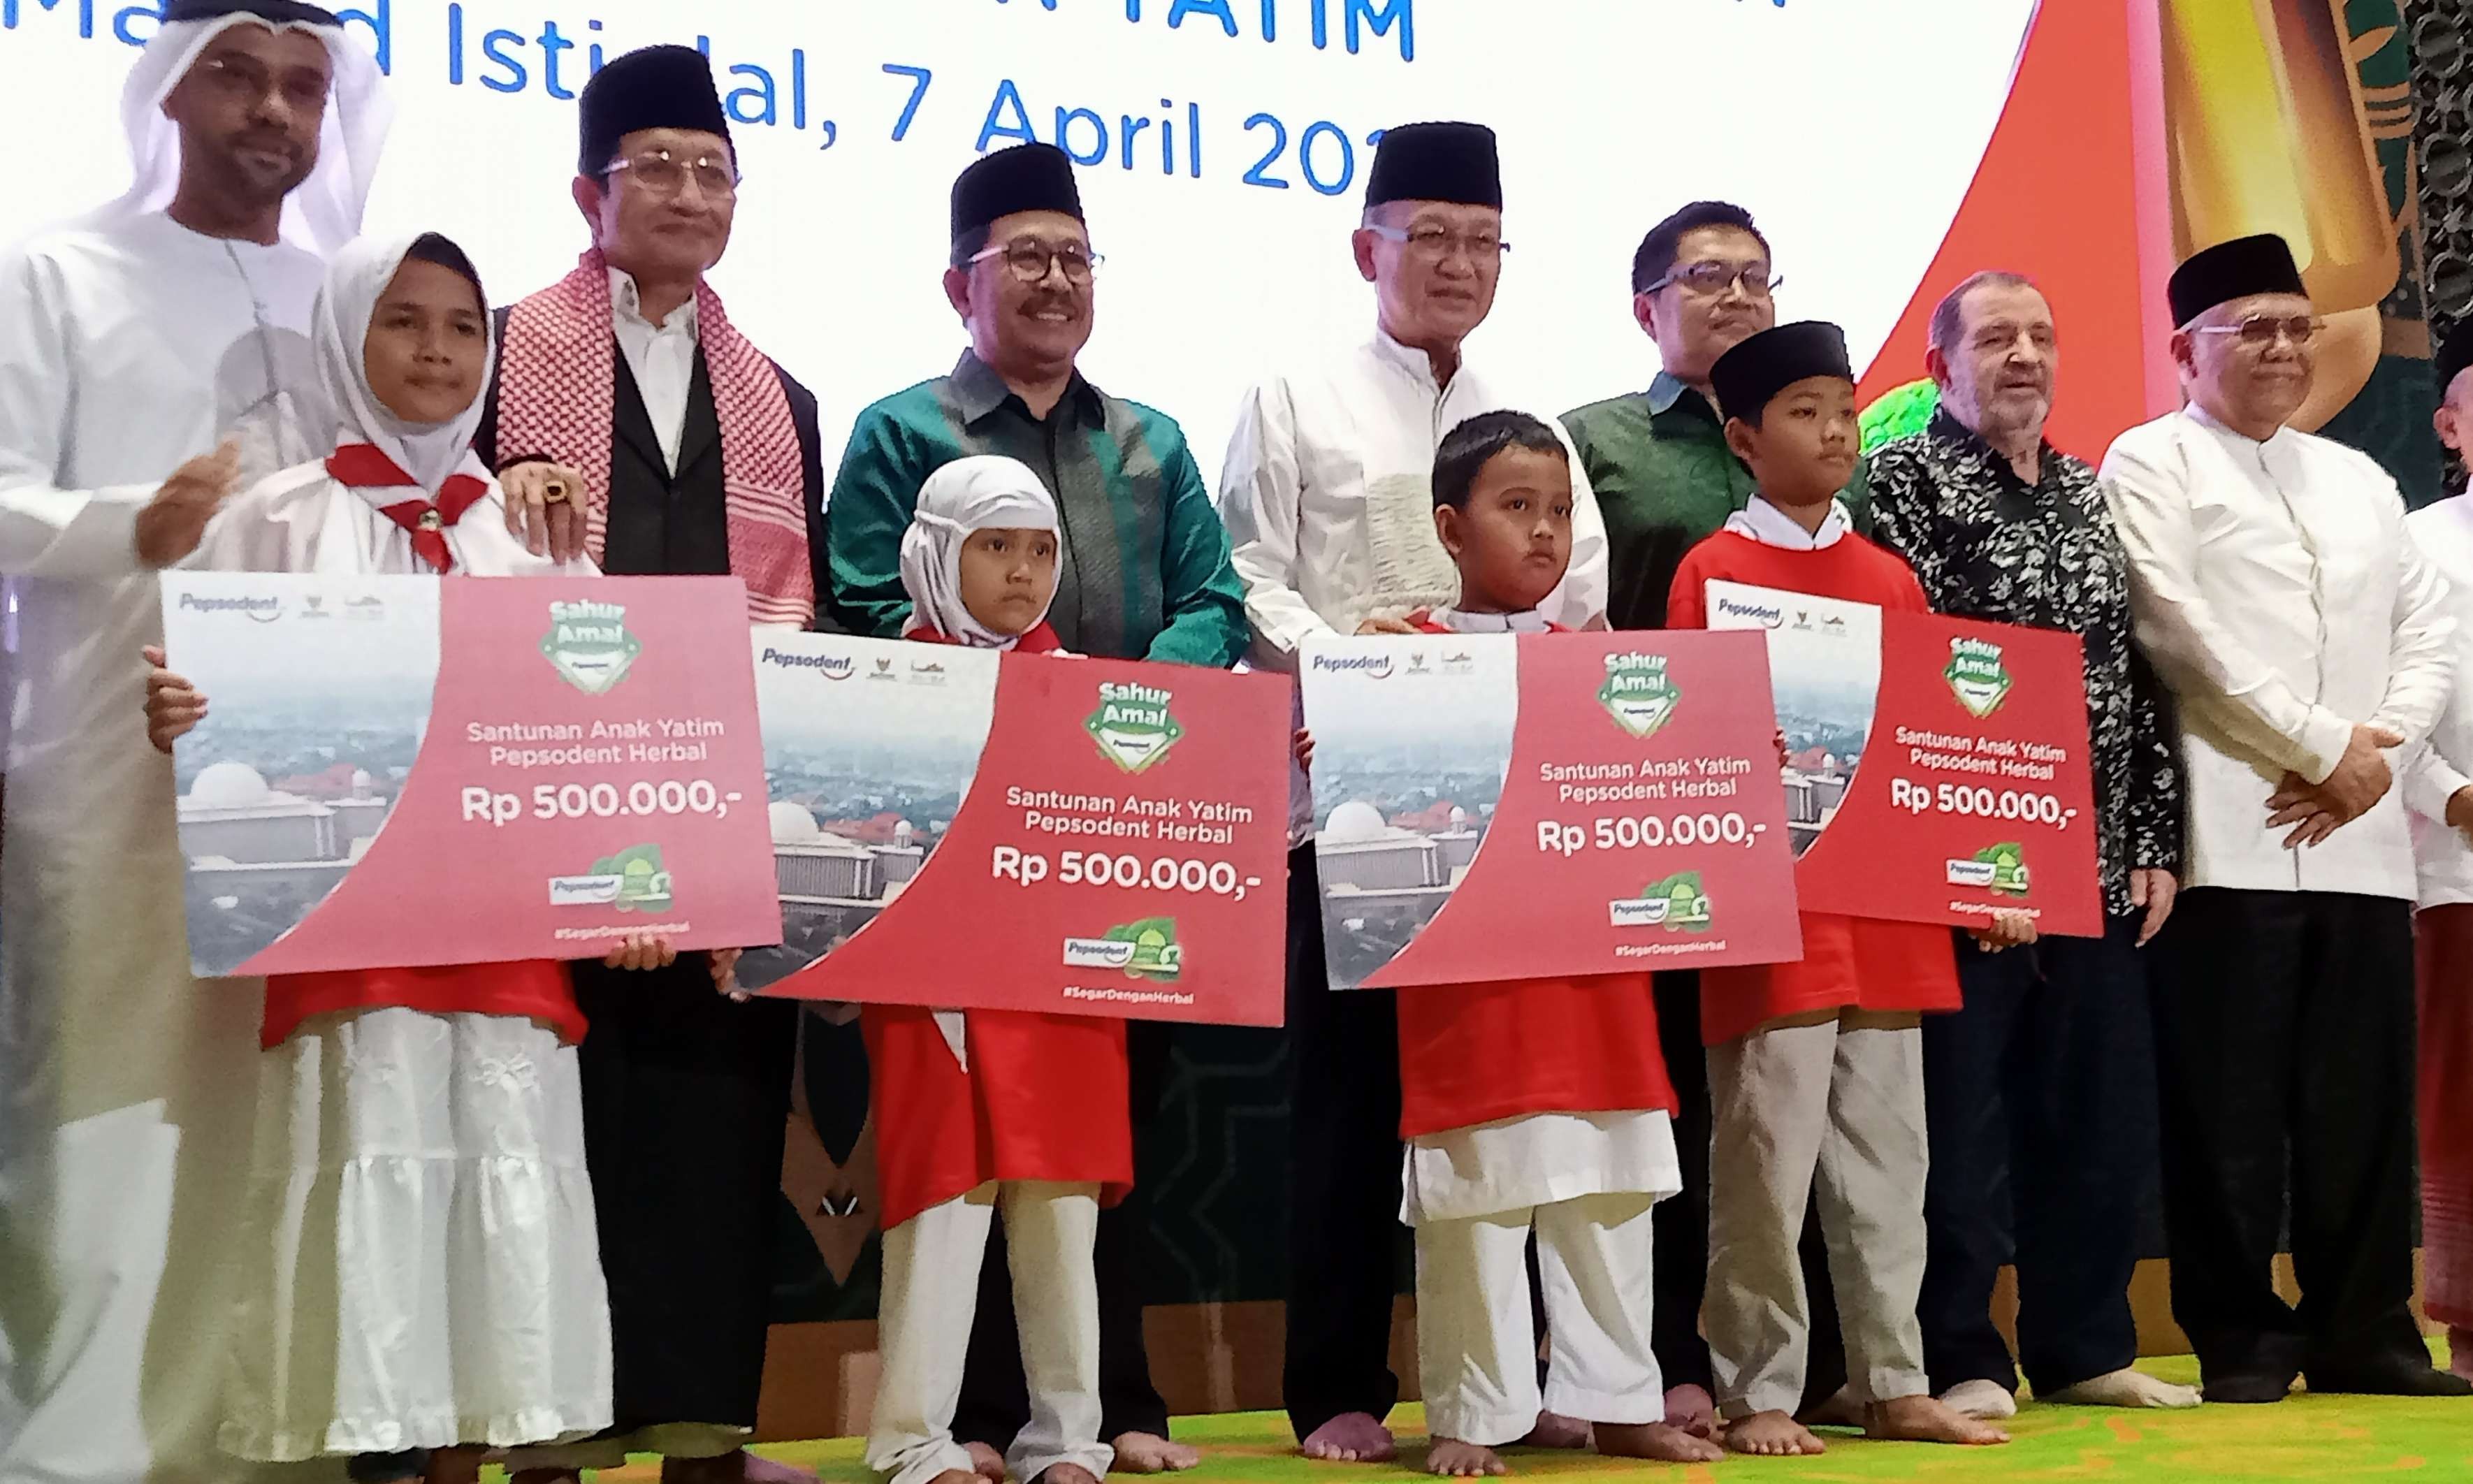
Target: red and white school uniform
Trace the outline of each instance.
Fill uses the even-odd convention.
[[[532,962],[276,975],[268,979],[246,1219],[233,1249],[245,1257],[227,1356],[222,1449],[270,1463],[480,1444],[499,1447],[578,1440],[612,1424],[612,1351],[593,1201],[585,1159],[576,1043],[587,1029],[563,962]],[[348,424],[333,457],[272,476],[219,510],[187,567],[213,570],[504,576],[593,571],[535,557],[507,533],[502,496],[488,471],[466,455],[433,493]]]
[[[1032,1417],[1007,1455],[1015,1478],[1033,1480],[1056,1463],[1073,1463],[1104,1477],[1114,1451],[1097,1438],[1097,1295],[1092,1261],[1098,1211],[1131,1191],[1133,1165],[1125,1023],[1120,1019],[1037,1013],[867,1005],[860,1014],[869,1059],[884,1229],[881,1370],[868,1446],[869,1464],[898,1484],[924,1484],[940,1472],[972,1467],[950,1433],[992,1217],[1002,1210]],[[1061,651],[1053,631],[1043,623],[1015,645],[1024,654]],[[949,642],[932,632],[913,632],[914,640]]]
[[[1944,928],[1804,912],[1802,963],[1702,970],[1702,1013],[1713,1101],[1710,1273],[1704,1312],[1721,1412],[1730,1419],[1800,1405],[1810,1323],[1797,1249],[1808,1199],[1818,1199],[1855,1399],[1865,1403],[1930,1392],[1915,1309],[1927,1252],[1922,1202],[1927,1166],[1921,1040],[1912,1012],[1957,1010],[1960,1001],[1950,935]],[[1672,627],[1704,626],[1707,582],[1721,580],[1924,612],[1929,604],[1903,561],[1855,534],[1841,505],[1813,533],[1759,497],[1684,557],[1669,603]],[[1817,1017],[1821,1024],[1777,1024],[1782,1018]]]
[[[1433,1435],[1490,1446],[1514,1442],[1535,1427],[1541,1409],[1609,1424],[1662,1422],[1664,1385],[1650,1344],[1653,1291],[1649,1211],[1681,1186],[1670,1119],[1676,1105],[1661,1051],[1649,973],[1641,973],[1425,987],[1397,993],[1405,1155],[1402,1219],[1415,1230],[1421,1389]],[[1412,615],[1415,626],[1430,633],[1546,632],[1535,616],[1442,612]],[[1525,1253],[1535,1233],[1552,1359],[1540,1390]]]

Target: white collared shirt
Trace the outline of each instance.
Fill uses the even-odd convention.
[[[1832,498],[1830,510],[1816,530],[1807,531],[1800,522],[1762,495],[1755,494],[1742,510],[1729,515],[1722,528],[1772,548],[1811,551],[1830,548],[1852,533],[1851,515],[1841,500]]]
[[[2464,770],[2473,769],[2473,693],[2461,682],[2473,656],[2473,497],[2459,495],[2413,512],[2405,523],[2416,545],[2447,584],[2446,610],[2457,625],[2451,640],[2459,681],[2424,749],[2398,780],[2408,812],[2415,858],[2419,907],[2473,903],[2473,844],[2444,821],[2447,802],[2456,792],[2473,782]]]
[[[1428,621],[1457,634],[1541,634],[1549,632],[1552,625],[1541,610],[1533,610],[1513,613],[1471,613],[1453,607],[1431,610],[1427,615]]]
[[[610,270],[613,327],[617,343],[639,392],[671,474],[676,473],[699,335],[697,302],[692,296],[657,325],[643,316],[637,288],[632,275],[613,268]]]
[[[1571,446],[1555,417],[1503,397],[1477,372],[1464,364],[1446,387],[1436,385],[1429,358],[1378,329],[1374,339],[1324,367],[1263,381],[1245,396],[1221,477],[1218,498],[1255,636],[1254,662],[1263,668],[1293,672],[1300,644],[1316,633],[1353,634],[1366,617],[1394,617],[1457,601],[1458,574],[1434,533],[1430,472],[1440,442],[1458,423],[1480,413],[1510,408],[1532,412]],[[1574,503],[1570,568],[1540,610],[1554,621],[1577,630],[1604,613],[1607,595],[1607,545],[1603,522],[1575,450],[1571,456]]]
[[[2254,890],[2348,893],[2413,899],[2417,893],[2401,789],[2392,788],[2373,808],[2313,849],[2286,850],[2284,829],[2269,829],[2267,801],[2288,772],[2322,780],[2342,755],[2356,723],[2385,726],[2407,739],[2389,755],[2400,773],[2437,721],[2452,685],[2455,624],[2446,612],[2446,584],[2407,533],[2403,501],[2393,480],[2362,452],[2286,428],[2262,443],[2228,429],[2193,406],[2122,434],[2106,456],[2101,475],[2126,554],[2138,639],[2176,698],[2189,803],[2186,884]]]

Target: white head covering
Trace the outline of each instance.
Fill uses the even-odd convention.
[[[961,601],[959,567],[961,547],[972,533],[996,528],[1059,530],[1055,502],[1035,472],[1019,461],[999,456],[972,456],[950,462],[935,470],[924,484],[900,545],[900,567],[903,585],[915,606],[903,632],[930,631],[969,647],[1010,649],[1017,637],[997,634],[974,619]]]
[[[385,238],[358,238],[335,254],[312,313],[311,332],[321,381],[338,413],[338,443],[365,442],[376,446],[432,495],[466,458],[484,413],[490,365],[494,363],[493,328],[484,300],[485,371],[471,405],[454,420],[436,424],[408,423],[386,409],[369,386],[363,349],[375,306],[422,232],[404,232]]]
[[[285,200],[281,230],[284,241],[324,258],[356,236],[393,110],[373,54],[348,37],[341,26],[318,21],[326,13],[290,0],[228,0],[234,10],[208,19],[165,22],[142,52],[124,87],[121,111],[132,153],[133,177],[130,191],[90,219],[103,224],[162,210],[173,198],[180,168],[178,128],[162,111],[162,103],[214,38],[236,25],[305,31],[323,40],[334,64],[333,84],[323,122],[318,161],[310,177]]]

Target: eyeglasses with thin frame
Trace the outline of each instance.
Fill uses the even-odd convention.
[[[1053,244],[1024,237],[1002,245],[991,246],[966,259],[969,266],[1000,257],[1014,277],[1026,285],[1044,282],[1053,268],[1061,268],[1068,282],[1087,285],[1105,261],[1104,256],[1074,243]]]
[[[2197,326],[2191,331],[2196,335],[2236,336],[2245,345],[2262,347],[2272,346],[2280,335],[2297,347],[2310,345],[2323,325],[2323,320],[2314,316],[2285,316],[2253,315],[2230,325]]]
[[[279,92],[287,106],[297,110],[323,112],[330,90],[329,78],[310,67],[285,68],[279,80],[253,57],[227,54],[206,59],[200,68],[219,90],[252,102]]]
[[[1407,228],[1378,226],[1370,228],[1379,238],[1405,246],[1413,253],[1437,262],[1463,253],[1477,264],[1498,263],[1510,250],[1510,243],[1491,233],[1461,233],[1447,228],[1430,227]]]
[[[690,177],[707,199],[724,200],[732,199],[742,179],[732,159],[705,154],[687,157],[666,149],[656,149],[612,160],[610,173],[629,172],[647,190],[665,199],[681,194]]]
[[[1704,260],[1675,267],[1641,292],[1653,293],[1679,284],[1701,296],[1715,298],[1739,284],[1749,298],[1764,299],[1773,296],[1786,282],[1782,275],[1773,276],[1768,264],[1757,262],[1738,264],[1717,260]]]

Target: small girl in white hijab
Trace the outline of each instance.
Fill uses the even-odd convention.
[[[870,1005],[863,1010],[885,1233],[879,1319],[881,1363],[866,1461],[894,1484],[978,1484],[972,1455],[951,1433],[992,1217],[1002,1211],[1031,1417],[1002,1462],[1021,1484],[1097,1484],[1114,1456],[1099,1435],[1098,1304],[1092,1259],[1098,1211],[1130,1192],[1134,1171],[1123,1020],[1050,1014]],[[1009,458],[969,457],[943,466],[924,485],[900,550],[900,575],[915,607],[902,632],[913,640],[1029,653],[1062,653],[1045,616],[1057,586],[1058,522],[1054,502],[1032,469]]]
[[[584,1438],[612,1424],[612,1346],[591,1192],[585,1162],[576,1044],[585,1029],[564,963],[540,962],[282,975],[269,978],[247,1226],[232,1247],[246,1266],[230,1331],[222,1448],[240,1458],[279,1463],[343,1454],[361,1484],[422,1477],[440,1484],[474,1479],[486,1449]],[[355,241],[335,257],[312,320],[318,368],[342,424],[333,456],[271,476],[216,513],[190,568],[341,574],[595,575],[588,562],[555,566],[508,533],[498,486],[469,450],[492,361],[492,322],[474,269],[452,241],[428,234]],[[158,667],[148,697],[150,733],[163,749],[204,716],[204,698]]]

